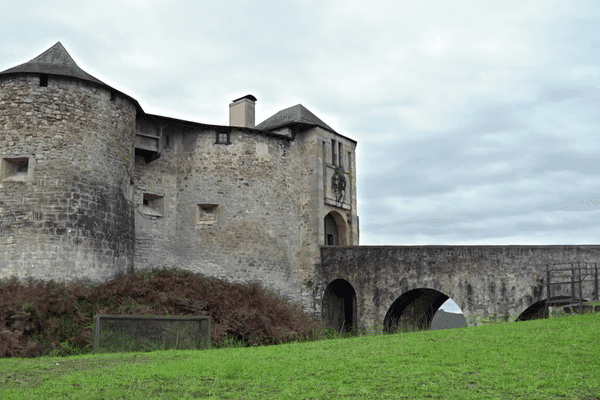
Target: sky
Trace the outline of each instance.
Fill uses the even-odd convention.
[[[597,139],[600,123],[600,3],[596,0],[552,0],[306,1],[155,1],[151,0],[20,2],[0,0],[0,71],[28,61],[60,41],[82,69],[111,86],[135,98],[146,113],[215,125],[228,125],[229,102],[247,94],[256,96],[256,124],[284,109],[300,103],[341,134],[357,141],[357,192],[361,245],[498,245],[597,244],[600,209],[600,144]]]

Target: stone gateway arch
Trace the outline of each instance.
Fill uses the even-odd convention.
[[[429,325],[437,310],[448,298],[452,298],[462,310],[465,318],[499,316],[501,320],[524,320],[541,315],[546,310],[545,301],[547,297],[546,276],[547,265],[577,263],[594,266],[600,259],[600,245],[555,245],[539,246],[501,245],[497,246],[375,246],[321,247],[321,268],[317,271],[319,284],[316,291],[322,302],[322,317],[325,323],[336,329],[346,331],[356,329],[360,324],[383,325],[384,329],[390,329],[399,319],[407,319],[422,325]],[[550,299],[571,297],[571,284],[552,284]],[[585,300],[598,299],[598,288],[589,280],[582,285],[582,294]]]

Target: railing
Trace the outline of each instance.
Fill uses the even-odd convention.
[[[546,264],[546,271],[547,296],[546,301],[547,306],[554,305],[564,305],[574,303],[578,300],[579,306],[579,313],[583,312],[583,302],[582,283],[594,280],[594,293],[593,291],[594,300],[598,300],[599,293],[598,274],[598,262],[590,263],[579,261],[574,261],[572,262],[553,264]],[[566,299],[552,300],[552,285],[564,284],[569,282],[571,286],[571,295],[570,299]],[[571,279],[567,281],[553,281],[552,273],[559,271],[568,271],[571,270]],[[551,268],[551,266],[559,266],[561,265],[570,265],[570,268]],[[577,299],[575,295],[576,289],[577,284],[579,294]],[[588,275],[593,273],[593,277],[586,279]],[[555,276],[553,278],[559,278]]]

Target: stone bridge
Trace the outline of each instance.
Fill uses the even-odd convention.
[[[429,327],[436,312],[449,297],[459,306],[467,319],[497,316],[501,321],[524,320],[547,316],[547,265],[556,268],[585,267],[589,268],[581,292],[585,300],[598,299],[597,275],[600,268],[600,245],[553,245],[539,246],[501,245],[495,246],[327,246],[321,247],[321,267],[318,273],[319,285],[316,289],[321,296],[323,321],[338,330],[352,330],[362,324],[383,326],[386,330],[396,328],[399,320],[410,321],[423,327]],[[572,291],[579,297],[579,284],[552,284],[550,299],[554,301],[571,296]],[[572,270],[553,273],[551,281],[571,281]]]

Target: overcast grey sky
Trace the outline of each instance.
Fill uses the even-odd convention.
[[[257,97],[257,124],[282,109],[301,103],[339,133],[358,141],[357,160],[358,207],[361,245],[539,244],[598,244],[600,182],[599,141],[600,113],[600,1],[539,0],[319,1],[42,1],[15,2],[0,0],[0,71],[30,60],[60,40],[83,70],[139,101],[145,112],[203,123],[228,125],[229,102],[248,93]]]

